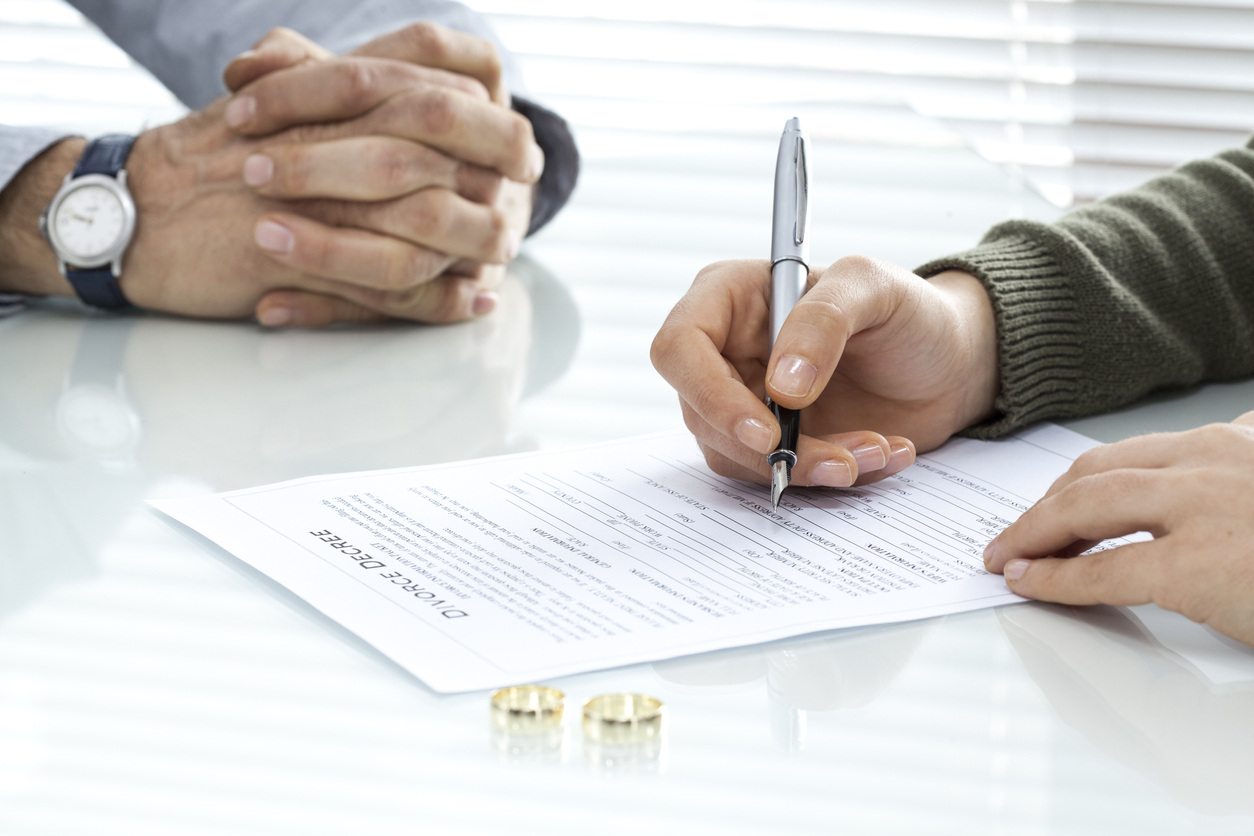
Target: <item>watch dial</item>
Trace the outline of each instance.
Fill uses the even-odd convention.
[[[75,190],[66,196],[58,207],[55,219],[57,237],[63,249],[83,260],[98,258],[112,247],[122,235],[125,224],[125,213],[119,198],[110,190],[100,185],[89,184]]]

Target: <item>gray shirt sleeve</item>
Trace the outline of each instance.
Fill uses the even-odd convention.
[[[25,128],[0,125],[0,190],[4,189],[24,165],[43,151],[67,135],[64,132],[40,128]],[[15,313],[23,308],[23,297],[12,294],[0,293],[0,317]]]
[[[293,29],[334,52],[343,52],[413,21],[428,20],[493,41],[501,53],[510,90],[524,92],[514,63],[484,19],[463,5],[447,0],[218,0],[69,0],[71,4],[101,28],[105,34],[159,79],[190,108],[199,109],[226,93],[221,74],[229,62],[277,25]]]
[[[448,0],[192,0],[69,0],[71,4],[98,25],[111,39],[158,78],[189,107],[197,110],[227,92],[220,77],[227,63],[276,25],[291,28],[334,52],[345,52],[371,39],[418,20],[427,20],[492,41],[502,56],[506,82],[514,97],[514,109],[531,121],[538,143],[546,155],[546,166],[536,194],[529,233],[539,230],[564,205],[574,188],[579,168],[579,156],[569,128],[561,117],[529,99],[514,60],[482,17],[462,4]]]
[[[24,165],[43,151],[67,135],[62,131],[38,128],[25,128],[0,125],[0,190],[3,190]]]

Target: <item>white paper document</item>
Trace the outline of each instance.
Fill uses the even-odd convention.
[[[986,542],[1026,510],[1093,440],[1046,424],[997,443],[955,439],[898,475],[871,486],[846,490],[789,489],[773,514],[767,489],[712,474],[689,434],[665,434],[558,452],[542,452],[455,464],[319,477],[211,496],[152,502],[155,507],[205,536],[280,583],[441,692],[487,688],[761,642],[832,628],[911,620],[1021,600],[981,566]]]

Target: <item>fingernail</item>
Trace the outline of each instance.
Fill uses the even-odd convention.
[[[256,187],[263,186],[271,180],[274,170],[274,162],[270,157],[263,155],[250,155],[244,162],[243,174],[245,181],[249,186]]]
[[[244,51],[239,54],[232,60],[235,61],[252,58],[256,53],[256,49],[249,49]]]
[[[1025,559],[1016,559],[1008,562],[1004,568],[1003,574],[1007,581],[1018,581],[1025,573],[1029,565],[1030,561]]]
[[[543,151],[538,145],[533,144],[529,150],[528,155],[527,166],[528,178],[533,181],[539,179],[543,171],[545,164],[545,156]]]
[[[744,444],[755,451],[764,454],[771,453],[774,436],[772,430],[758,420],[750,418],[742,421],[736,429],[737,438]]]
[[[493,292],[482,292],[475,296],[472,309],[475,316],[483,316],[488,314],[495,310],[499,301],[499,297],[497,293]]]
[[[771,378],[771,385],[778,392],[782,394],[799,397],[807,395],[810,391],[818,373],[815,367],[805,360],[795,356],[787,355],[780,359]]]
[[[270,327],[278,327],[290,325],[295,321],[295,311],[289,308],[281,307],[270,307],[263,310],[259,316],[259,321],[262,325]]]
[[[275,253],[284,254],[291,253],[294,247],[294,237],[291,231],[280,224],[270,221],[262,221],[255,227],[255,241],[261,248]]]
[[[887,460],[881,447],[876,444],[867,444],[856,447],[851,451],[858,465],[859,473],[881,470],[886,464]]]
[[[811,473],[811,482],[815,485],[834,487],[850,487],[853,482],[853,476],[848,464],[842,461],[826,461],[816,464]]]
[[[228,104],[225,113],[225,118],[229,126],[238,127],[252,119],[256,111],[256,102],[253,96],[242,96],[234,99]]]
[[[913,461],[913,453],[910,445],[904,443],[890,444],[890,453],[888,461],[883,469],[886,474],[894,474],[906,468]]]
[[[516,230],[511,230],[506,233],[506,260],[511,261],[517,256],[520,250],[522,241],[522,237]]]
[[[983,554],[983,561],[986,568],[990,566],[995,558],[998,550],[998,542],[996,537],[986,545]]]

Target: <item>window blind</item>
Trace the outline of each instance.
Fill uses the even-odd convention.
[[[605,125],[616,120],[734,133],[744,130],[754,106],[787,103],[828,106],[902,103],[953,128],[982,155],[1019,173],[1058,206],[1091,200],[1129,186],[1187,160],[1242,143],[1254,125],[1254,1],[1232,0],[1200,2],[1015,0],[742,0],[714,3],[701,0],[536,0],[472,0],[472,5],[489,15],[507,44],[520,53],[530,85],[538,95],[559,103],[576,124]],[[878,125],[869,117],[861,124],[821,125],[828,136],[867,136],[904,144],[932,142],[934,136],[910,136],[913,125]]]

